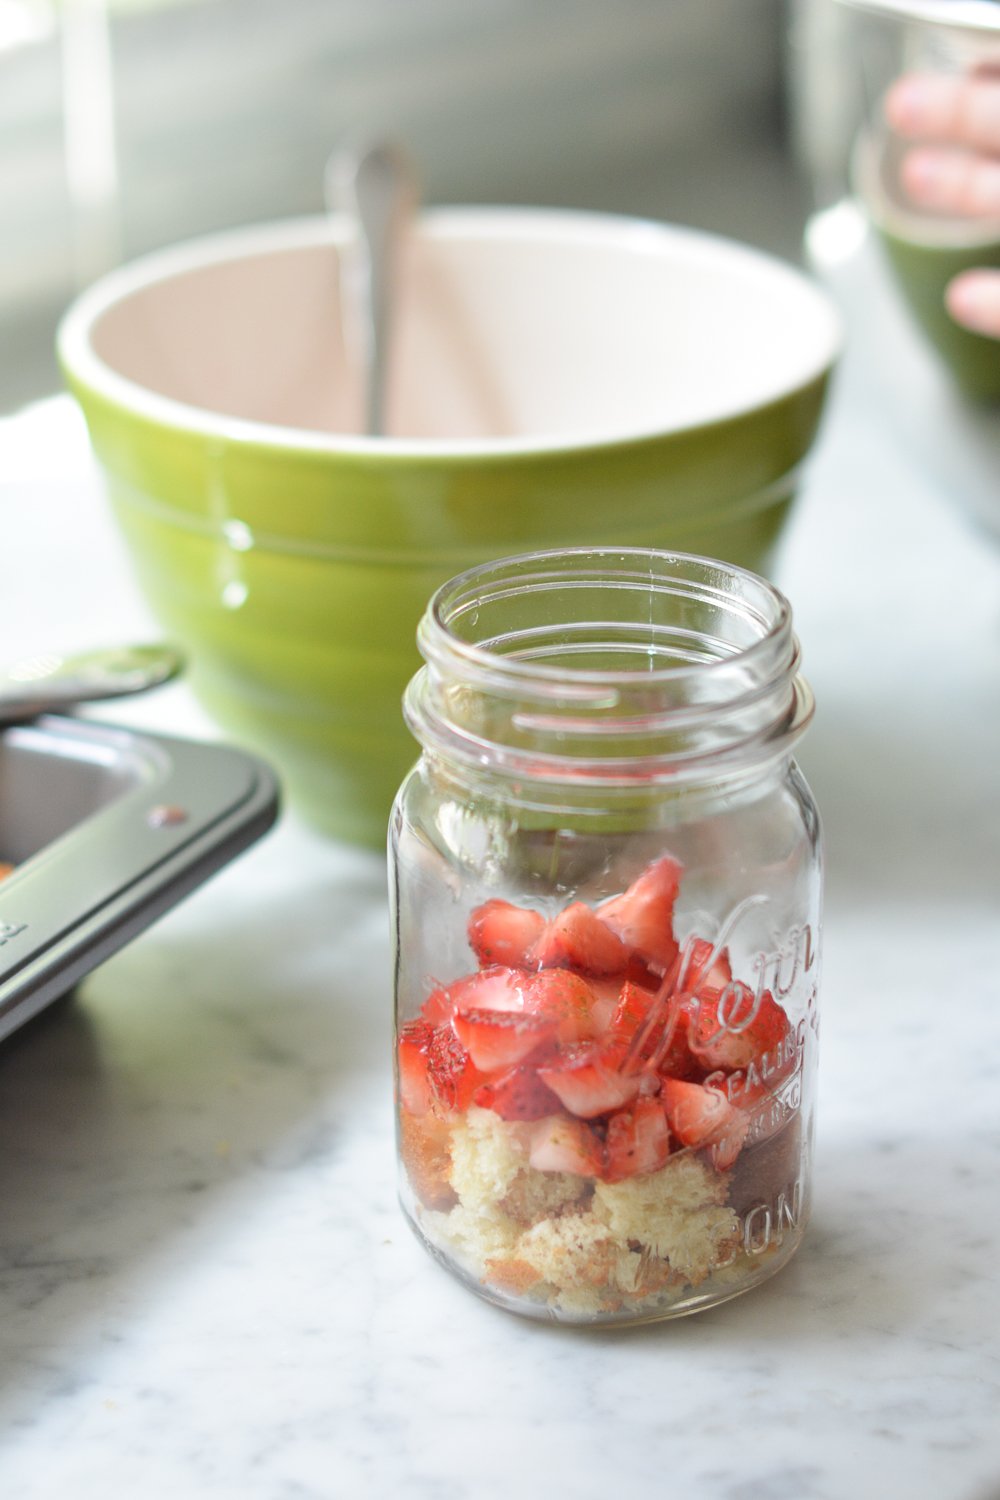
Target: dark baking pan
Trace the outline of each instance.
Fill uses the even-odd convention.
[[[49,716],[0,732],[0,859],[12,863],[14,871],[0,882],[0,1039],[23,1024],[267,831],[278,814],[278,786],[270,769],[257,758],[229,747],[177,739],[69,717]]]

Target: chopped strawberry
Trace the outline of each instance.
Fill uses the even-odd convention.
[[[747,1034],[758,1048],[745,1066],[714,1071],[702,1080],[706,1086],[719,1088],[731,1102],[743,1109],[752,1109],[770,1097],[796,1067],[798,1052],[795,1033],[784,1010],[766,993],[761,1004],[759,1016],[748,1028]]]
[[[558,1111],[559,1101],[538,1076],[537,1068],[531,1064],[522,1064],[480,1086],[474,1096],[474,1104],[491,1109],[503,1118],[509,1120],[535,1120],[552,1115]]]
[[[694,1003],[686,997],[675,997],[671,1014],[671,1029],[664,1048],[662,1039],[655,1055],[655,1064],[660,1074],[666,1077],[688,1081],[702,1078],[706,1068],[692,1050],[690,1039],[691,1021]]]
[[[721,1093],[713,1089],[707,1089],[700,1084],[666,1078],[662,1086],[662,1095],[670,1127],[684,1146],[700,1147],[711,1141],[719,1130],[724,1127],[732,1107]]]
[[[422,1019],[405,1024],[400,1030],[398,1049],[400,1100],[406,1110],[419,1118],[436,1107],[449,1111],[467,1107],[483,1077],[449,1026],[432,1027]]]
[[[555,1022],[558,1039],[566,1044],[589,1040],[598,1034],[598,1022],[594,1015],[598,1005],[598,998],[590,984],[581,976],[569,970],[558,968],[551,968],[526,976],[522,983],[525,1010],[545,1017]]]
[[[744,1112],[731,1105],[722,1093],[695,1083],[666,1078],[663,1083],[662,1094],[670,1127],[682,1144],[696,1149],[712,1147],[714,1165],[724,1170],[733,1164],[743,1144],[749,1124],[749,1118]]]
[[[605,1147],[605,1180],[613,1182],[659,1170],[670,1154],[670,1134],[663,1104],[659,1099],[642,1097],[635,1100],[630,1108],[618,1111],[609,1119]]]
[[[596,1132],[582,1120],[569,1118],[560,1114],[540,1121],[533,1133],[529,1150],[530,1165],[539,1171],[569,1173],[581,1176],[602,1176],[604,1167],[602,1142]]]
[[[601,904],[597,909],[597,915],[622,941],[634,953],[660,974],[666,973],[679,953],[673,930],[673,912],[681,875],[681,865],[668,855],[650,864],[625,892]]]
[[[525,976],[520,970],[497,966],[470,974],[434,991],[422,1007],[422,1017],[435,1025],[450,1021],[457,1012],[473,1009],[484,1009],[518,1011],[523,1009],[524,1001],[522,987]]]
[[[530,950],[540,937],[545,926],[545,920],[537,911],[517,906],[502,899],[493,899],[474,909],[470,917],[468,927],[469,942],[482,967],[494,965],[528,966]]]
[[[722,949],[713,961],[709,963],[715,946],[702,938],[692,937],[687,940],[681,949],[672,968],[671,977],[675,985],[679,977],[684,993],[694,993],[706,987],[722,989],[732,980],[732,971],[727,950]]]
[[[710,1145],[709,1152],[712,1163],[717,1170],[724,1171],[732,1167],[736,1161],[742,1149],[748,1133],[750,1124],[750,1116],[742,1109],[733,1108],[731,1119]]]
[[[583,901],[572,902],[547,925],[532,950],[533,960],[541,967],[564,965],[595,975],[616,974],[625,970],[629,961],[629,951],[621,941]]]
[[[640,1063],[666,1076],[684,1078],[701,1077],[705,1069],[692,1054],[689,1043],[690,1010],[692,1003],[687,997],[666,996],[627,982],[622,989],[618,1006],[605,1036],[605,1042],[612,1049],[621,1048],[621,1062],[628,1058],[630,1068]]]
[[[522,1061],[555,1031],[556,1022],[546,1016],[527,1012],[495,1009],[469,1009],[456,1012],[452,1025],[459,1041],[468,1052],[476,1068],[488,1073],[509,1069]]]
[[[566,1109],[577,1117],[589,1119],[619,1108],[632,1100],[640,1090],[640,1078],[635,1074],[625,1075],[618,1070],[620,1054],[598,1044],[564,1050],[555,1061],[538,1069],[540,1078],[558,1097]]]
[[[595,1035],[599,1037],[606,1034],[618,1005],[627,978],[624,974],[606,976],[589,975],[586,981],[594,997],[594,1001],[591,1013]],[[568,972],[556,970],[543,970],[542,973]]]
[[[424,1002],[421,1008],[421,1017],[432,1026],[436,1026],[450,1022],[454,1007],[448,989],[444,987],[437,987]]]
[[[766,1053],[776,1057],[783,1049],[783,1043],[789,1031],[788,1016],[767,991],[758,996],[748,986],[733,980],[721,990],[701,989],[693,1012],[690,1039],[691,1050],[707,1069],[741,1070]]]
[[[433,1107],[434,1097],[428,1074],[428,1051],[435,1028],[424,1020],[415,1020],[405,1024],[400,1030],[397,1050],[398,1064],[399,1096],[402,1107],[414,1116],[423,1116]]]
[[[428,1073],[436,1100],[446,1110],[465,1110],[471,1102],[476,1089],[482,1081],[481,1073],[450,1027],[443,1026],[436,1029],[428,1054]]]
[[[612,1046],[619,1046],[629,1049],[648,1020],[655,997],[654,993],[627,980],[621,987],[617,1004],[606,1033],[606,1040]]]

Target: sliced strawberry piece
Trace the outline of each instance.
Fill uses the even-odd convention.
[[[402,1107],[412,1115],[420,1117],[428,1113],[434,1104],[434,1095],[428,1074],[428,1052],[435,1028],[424,1020],[415,1020],[405,1024],[400,1030],[397,1051],[398,1066],[399,1096]]]
[[[444,987],[437,987],[425,1001],[421,1009],[421,1017],[432,1026],[436,1026],[450,1022],[454,1007],[448,989]]]
[[[469,1106],[476,1090],[482,1081],[482,1074],[450,1026],[442,1026],[435,1029],[428,1051],[428,1078],[436,1101],[445,1111],[464,1110]]]
[[[555,1032],[555,1022],[546,1016],[520,1011],[484,1009],[469,1009],[456,1012],[451,1022],[458,1040],[467,1051],[477,1069],[487,1073],[508,1069],[519,1063]]]
[[[601,1037],[607,1033],[620,1000],[623,988],[626,982],[626,974],[618,974],[609,976],[588,976],[586,981],[594,997],[593,1007],[591,1012],[595,1036]],[[552,970],[543,970],[542,973],[557,973],[570,971]],[[653,976],[653,984],[659,983]]]
[[[521,970],[498,966],[470,974],[434,991],[422,1008],[422,1017],[435,1025],[450,1021],[457,1012],[473,1009],[488,1009],[518,1011],[523,1010],[524,1002],[522,987],[525,976]]]
[[[502,1011],[518,1011],[523,1009],[524,1002],[523,991],[524,973],[517,969],[501,966],[494,966],[462,978],[448,987],[455,1013],[476,1009],[488,1009]]]
[[[529,966],[528,956],[533,946],[539,939],[545,926],[545,920],[537,911],[517,906],[502,899],[493,899],[474,909],[470,917],[468,927],[468,939],[482,967],[501,965],[517,967]]]
[[[704,1077],[703,1086],[707,1091],[718,1091],[732,1110],[732,1117],[717,1135],[711,1147],[711,1153],[714,1165],[721,1169],[726,1169],[734,1163],[746,1139],[753,1121],[753,1102],[743,1087],[744,1076],[740,1073],[730,1075],[719,1072]],[[738,1103],[734,1102],[732,1089],[738,1087]],[[760,1134],[755,1134],[755,1139],[761,1139]]]
[[[604,1039],[609,1048],[620,1050],[622,1064],[627,1057],[629,1069],[642,1064],[666,1076],[685,1078],[700,1078],[706,1070],[691,1051],[689,1043],[690,1014],[693,1003],[688,997],[667,996],[627,982],[622,988],[619,1002]]]
[[[418,1118],[439,1107],[447,1111],[465,1109],[471,1101],[474,1091],[482,1081],[482,1077],[450,1026],[432,1027],[422,1019],[405,1024],[400,1031],[398,1048],[400,1101],[406,1110]]]
[[[724,1171],[732,1167],[740,1154],[748,1133],[750,1124],[750,1116],[743,1110],[731,1106],[732,1114],[726,1125],[710,1144],[709,1153],[713,1165],[717,1170]]]
[[[546,1017],[554,1022],[559,1040],[565,1043],[574,1043],[593,1039],[598,1033],[598,1022],[595,1016],[598,1006],[598,998],[590,984],[581,976],[567,969],[551,968],[526,976],[522,983],[525,1010]]]
[[[621,895],[602,903],[597,909],[597,915],[622,941],[634,953],[659,973],[665,973],[677,958],[678,947],[673,930],[673,913],[682,871],[681,865],[668,855],[653,862]]]
[[[715,945],[701,938],[692,937],[685,942],[672,968],[671,976],[675,984],[679,977],[685,993],[696,993],[705,987],[722,990],[732,979],[732,971],[727,949],[722,949],[714,960],[710,961]]]
[[[670,1127],[683,1145],[697,1148],[709,1144],[726,1125],[733,1108],[719,1091],[706,1088],[700,1084],[666,1078],[662,1086],[662,1095]]]
[[[706,1070],[705,1066],[692,1050],[690,1043],[691,1009],[689,1002],[681,1001],[678,1005],[674,1026],[665,1050],[659,1051],[657,1055],[657,1069],[665,1077],[687,1081],[696,1080],[701,1081]]]
[[[730,1071],[747,1068],[766,1053],[776,1058],[783,1052],[783,1044],[789,1030],[788,1016],[768,991],[759,996],[739,981],[733,981],[720,990],[704,989],[699,993],[693,1015],[690,1036],[690,1045],[695,1056],[710,1070],[722,1068]]]
[[[695,1083],[665,1078],[662,1088],[662,1095],[670,1128],[682,1144],[696,1149],[714,1147],[713,1161],[722,1169],[732,1165],[742,1146],[749,1124],[747,1115],[730,1104],[722,1093]]]
[[[596,1045],[564,1050],[557,1060],[538,1069],[540,1078],[558,1097],[566,1109],[579,1118],[590,1119],[627,1105],[640,1091],[640,1079],[636,1074],[624,1075],[617,1068],[622,1059],[620,1052]]]
[[[491,1109],[506,1120],[535,1120],[552,1115],[559,1110],[559,1101],[538,1076],[537,1068],[530,1064],[521,1064],[476,1089],[473,1102],[482,1107]]]
[[[795,1068],[798,1054],[791,1022],[782,1008],[767,991],[761,1001],[758,1013],[747,1029],[747,1034],[756,1050],[745,1066],[715,1071],[702,1080],[707,1086],[720,1088],[729,1100],[744,1109],[750,1109],[769,1097]]]
[[[663,1104],[658,1098],[637,1098],[630,1108],[618,1111],[609,1119],[605,1144],[605,1180],[613,1182],[655,1171],[664,1165],[670,1153],[670,1134]]]
[[[618,1000],[606,1033],[606,1043],[613,1048],[628,1051],[649,1019],[655,996],[653,992],[630,981],[625,981],[620,990]]]
[[[604,1174],[603,1145],[597,1133],[582,1120],[569,1118],[560,1114],[539,1122],[532,1136],[529,1151],[530,1165],[539,1171],[569,1173],[581,1176],[598,1177]]]
[[[755,1055],[759,1057],[766,1052],[778,1057],[784,1051],[783,1045],[791,1032],[791,1025],[788,1015],[770,992],[765,991],[761,998],[755,1015],[747,1028],[753,1039],[755,1046]]]
[[[629,951],[613,931],[582,901],[572,903],[547,924],[532,951],[533,960],[541,967],[564,965],[591,975],[609,975],[625,971],[629,961]]]

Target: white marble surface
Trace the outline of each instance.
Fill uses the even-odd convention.
[[[895,419],[908,393],[909,354],[889,387],[872,356],[872,320],[851,309],[854,340],[791,534],[781,577],[792,598],[820,711],[801,758],[826,817],[829,863],[815,1218],[800,1256],[767,1287],[712,1312],[642,1330],[589,1334],[524,1323],[477,1301],[436,1267],[409,1235],[395,1206],[390,1113],[389,958],[382,858],[322,842],[293,818],[88,979],[77,996],[0,1049],[0,1495],[25,1500],[55,1497],[399,1497],[416,1500],[685,1495],[712,1500],[995,1500],[1000,1494],[1000,1189],[1000,549],[972,531],[949,489],[946,430],[933,477]],[[62,402],[0,425],[0,646],[8,658],[24,647],[146,634],[150,627],[88,470],[74,416]],[[117,712],[127,722],[204,734],[211,731],[179,686]]]

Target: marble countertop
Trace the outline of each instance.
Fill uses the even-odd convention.
[[[836,267],[853,337],[781,563],[819,708],[801,758],[825,817],[829,857],[815,1217],[801,1252],[780,1276],[748,1296],[696,1317],[631,1331],[585,1333],[523,1322],[478,1301],[431,1263],[395,1207],[390,1095],[390,961],[383,858],[322,841],[287,812],[275,831],[88,978],[76,996],[0,1047],[0,1493],[23,1500],[78,1496],[507,1500],[511,1496],[685,1495],[705,1500],[996,1500],[1000,1493],[1000,1114],[1000,545],[976,530],[959,502],[972,482],[1000,488],[986,438],[978,456],[945,416],[930,414],[922,355],[860,305],[849,267]],[[99,495],[76,412],[61,398],[0,424],[0,637],[2,654],[154,633]],[[196,735],[213,734],[180,685],[101,717]]]

